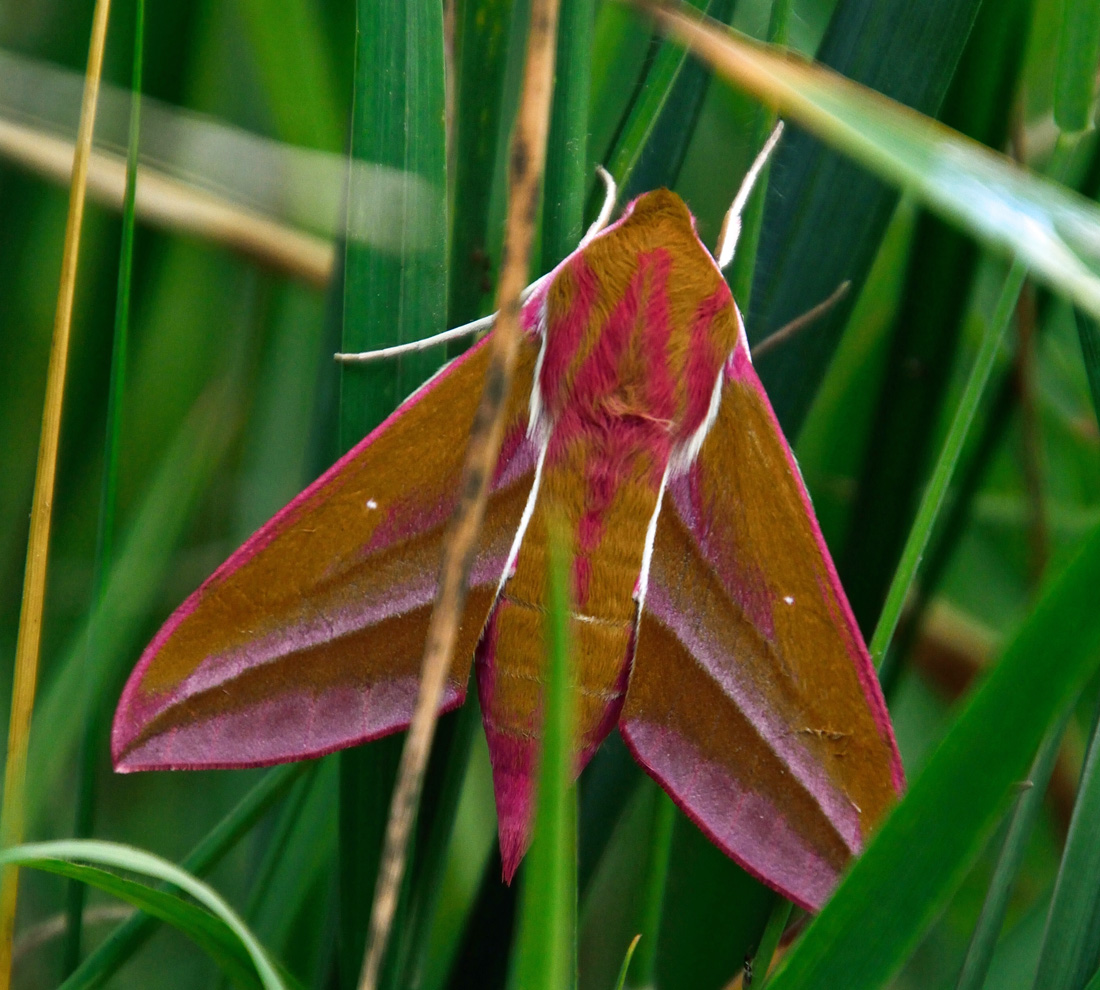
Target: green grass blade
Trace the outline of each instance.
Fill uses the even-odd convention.
[[[629,971],[629,987],[644,988],[654,986],[659,937],[667,885],[673,833],[677,815],[676,808],[671,799],[654,783],[649,782],[655,792],[652,808],[648,849],[648,860],[645,864],[645,881],[641,891],[638,927],[641,939],[640,950],[634,953],[634,961]]]
[[[1074,314],[1093,406],[1099,424],[1100,422],[1100,322],[1075,308]]]
[[[576,801],[573,781],[573,700],[569,628],[571,606],[569,592],[570,556],[563,528],[551,528],[547,584],[548,674],[546,683],[533,841],[526,861],[509,985],[515,990],[567,990],[575,981],[576,857]]]
[[[446,328],[446,158],[442,8],[429,0],[359,0],[356,69],[351,146],[352,172],[349,184],[348,227],[345,266],[343,351],[355,352],[427,337]],[[436,350],[388,363],[342,367],[340,398],[341,450],[353,446],[434,370],[442,357]],[[354,168],[358,162],[381,164],[397,170],[401,179],[387,218],[363,214],[370,200],[370,173]],[[397,224],[401,232],[399,250],[384,253],[360,242],[358,232],[379,221]]]
[[[922,210],[917,218],[882,382],[878,390],[851,517],[859,520],[839,554],[838,569],[855,616],[864,630],[873,629],[935,456],[944,404],[960,345],[965,339],[964,327],[981,253],[972,239],[934,215]],[[946,124],[993,148],[1004,147],[1009,120],[1003,109],[1011,104],[1018,89],[1031,6],[1030,0],[1008,0],[996,5],[983,5],[946,99],[942,117]]]
[[[760,941],[751,959],[752,970],[762,985],[766,983],[771,964],[791,915],[793,904],[782,897],[777,896]]]
[[[624,990],[629,969],[635,952],[642,936],[637,934],[630,943],[624,956],[621,968],[615,986],[615,990]]]
[[[745,206],[742,217],[742,227],[737,250],[728,279],[733,294],[743,312],[750,312],[753,285],[771,167],[770,162],[759,175],[756,187]],[[792,0],[773,0],[770,15],[767,42],[784,48],[788,43]],[[772,109],[761,107],[757,113],[754,146],[761,149],[776,125],[778,116]]]
[[[73,713],[106,701],[106,692],[115,685],[132,656],[135,638],[146,623],[174,562],[179,537],[217,471],[237,430],[229,388],[217,385],[201,398],[178,428],[142,500],[109,575],[101,603],[74,638],[54,676],[38,701],[37,718],[51,729],[33,738],[29,764],[28,821],[42,825],[50,798],[74,758],[83,724]],[[96,687],[90,693],[83,664],[89,655],[98,667],[92,674]]]
[[[761,359],[759,369],[778,416],[789,436],[797,433],[870,267],[897,200],[896,193],[805,134],[790,132],[778,150],[772,174],[783,179],[770,185],[751,311],[745,316],[752,341],[760,340],[820,302],[846,280],[858,289],[813,328],[781,351]],[[979,5],[978,0],[880,0],[871,16],[864,0],[840,0],[816,56],[823,64],[923,113],[936,114],[958,63]]]
[[[1036,990],[1077,990],[1100,968],[1100,843],[1096,840],[1100,831],[1100,718],[1096,718],[1094,725],[1047,920],[1034,986]]]
[[[223,920],[177,894],[123,877],[98,867],[87,866],[67,858],[27,860],[24,865],[67,878],[86,887],[90,886],[123,900],[150,916],[174,927],[188,937],[215,963],[225,976],[238,985],[251,988],[260,986],[254,966],[240,942]]]
[[[478,317],[491,288],[488,225],[500,126],[500,118],[513,0],[471,0],[460,5],[456,34],[457,91],[455,112],[452,246],[447,324],[454,327]]]
[[[919,507],[888,590],[882,610],[868,647],[876,667],[880,667],[892,639],[918,568],[949,487],[957,463],[1007,328],[1015,310],[1016,302],[1026,277],[1026,271],[1021,263],[1016,263],[1006,277],[994,312]]]
[[[547,272],[577,247],[583,232],[584,199],[589,177],[586,173],[589,101],[591,84],[593,32],[594,28],[594,0],[562,0],[559,17],[554,91],[544,177],[540,269]]]
[[[1100,241],[1094,235],[1100,227],[1100,208],[1056,182],[1024,173],[1007,159],[937,124],[821,68],[783,59],[744,38],[719,28],[689,27],[686,15],[676,26],[704,46],[721,73],[819,136],[883,179],[910,192],[921,203],[994,250],[1013,254],[1038,278],[1094,315],[1100,315]]]
[[[1009,896],[1019,874],[1027,844],[1043,806],[1043,802],[1069,717],[1068,711],[1048,732],[1040,747],[1027,778],[1029,786],[1016,803],[979,919],[973,931],[955,990],[982,990],[1008,908]]]
[[[115,315],[108,394],[105,452],[92,586],[92,613],[97,616],[102,608],[108,573],[114,562],[119,460],[121,449],[122,405],[125,386],[129,334],[136,186],[138,160],[143,64],[145,0],[136,0],[133,45],[129,131]],[[91,656],[84,658],[87,671],[85,696],[89,699],[81,745],[74,837],[85,838],[93,834],[97,791],[98,747],[106,740],[106,713],[102,698],[98,697],[92,673],[94,664]],[[69,885],[66,908],[67,924],[61,970],[63,978],[75,969],[80,960],[86,885],[75,881]],[[89,628],[89,648],[97,639],[96,631]]]
[[[246,37],[250,45],[278,136],[283,140],[304,147],[338,152],[344,146],[345,109],[337,97],[335,76],[318,6],[305,0],[284,0],[275,11],[262,0],[237,0]]]
[[[276,768],[268,772],[237,805],[206,836],[181,863],[182,869],[195,876],[202,876],[214,867],[233,847],[243,835],[247,834],[310,764],[300,763]],[[121,925],[83,961],[76,971],[63,983],[59,990],[94,990],[111,978],[118,970],[157,929],[157,921],[147,915],[139,914]]]
[[[356,352],[430,336],[444,328],[447,303],[447,237],[443,8],[432,0],[358,0],[357,9],[355,88],[353,103],[342,350]],[[348,990],[357,984],[391,792],[400,755],[401,739],[395,737],[370,746],[348,750],[340,755],[340,920],[339,963],[341,986]],[[339,446],[343,452],[356,443],[432,372],[443,356],[436,350],[376,365],[342,366],[340,372]],[[361,161],[395,168],[402,179],[390,219],[401,230],[399,251],[384,254],[360,242],[357,233],[379,220],[364,213],[360,205],[369,202],[368,174],[356,169]]]
[[[886,983],[934,920],[991,834],[1004,809],[1014,783],[1022,779],[1046,729],[1083,686],[1100,661],[1100,625],[1095,606],[1095,590],[1100,582],[1100,528],[1094,528],[1069,566],[1045,588],[1034,610],[1012,639],[995,667],[969,700],[911,788],[798,943],[771,985],[772,990],[842,986],[849,990],[868,990]]]
[[[204,905],[238,941],[250,959],[265,990],[284,990],[284,984],[262,946],[228,903],[210,887],[186,871],[162,858],[129,846],[96,840],[63,840],[12,847],[0,852],[0,863],[10,864],[45,865],[44,861],[77,861],[132,871],[176,886]],[[111,892],[120,896],[135,895],[134,884],[113,884]],[[82,871],[85,880],[105,886],[107,882],[101,871]],[[149,905],[163,911],[167,906],[164,898],[149,897]],[[168,918],[177,925],[183,918],[181,912],[171,911]]]
[[[1063,0],[1054,89],[1054,120],[1063,132],[1082,132],[1092,126],[1097,67],[1100,62],[1100,6],[1090,0]]]

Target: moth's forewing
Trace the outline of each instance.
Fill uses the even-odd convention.
[[[315,756],[405,727],[414,706],[427,623],[434,597],[444,531],[459,494],[460,473],[489,358],[483,341],[412,396],[384,423],[256,533],[175,612],[148,647],[126,685],[114,721],[111,746],[118,770],[251,766]],[[471,577],[471,587],[443,705],[446,710],[462,702],[473,652],[488,613],[529,488],[535,457],[526,436],[530,385],[537,349],[525,334],[510,403],[504,447]]]
[[[875,673],[816,522],[803,482],[742,342],[730,360],[717,418],[692,468],[672,484],[658,527],[647,600],[620,729],[638,760],[715,843],[755,875],[806,908],[817,909],[833,889],[842,870],[904,786],[902,768]]]

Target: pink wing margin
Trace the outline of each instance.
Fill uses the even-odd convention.
[[[806,909],[816,910],[830,894],[848,863],[904,787],[904,773],[877,678],[815,518],[802,478],[754,369],[743,339],[727,364],[718,417],[691,469],[672,482],[657,530],[649,589],[620,730],[639,763],[666,789],[684,812],[720,847],[748,871]]]
[[[352,450],[262,527],[177,609],[144,652],[123,691],[112,729],[112,750],[117,770],[256,766],[322,755],[406,727],[415,703],[424,637],[436,587],[443,534],[457,499],[462,464],[488,361],[487,339],[442,370]],[[527,413],[538,341],[525,334],[510,404],[504,445],[491,490],[485,526],[471,573],[471,586],[452,671],[440,710],[447,711],[463,702],[473,651],[491,606],[530,487],[537,450],[527,439]]]

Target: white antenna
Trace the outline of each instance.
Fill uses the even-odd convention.
[[[716,256],[719,268],[724,271],[732,261],[742,227],[741,216],[758,178],[780,138],[784,128],[783,122],[779,121],[747,172],[724,220],[718,242]]]
[[[355,353],[338,352],[334,356],[337,361],[349,364],[365,364],[419,352],[450,341],[474,335],[490,328],[498,315],[494,313],[485,317],[420,340],[370,351]],[[607,226],[617,198],[617,187],[614,179],[602,165],[597,165],[597,172],[605,186],[605,197],[599,215],[582,238],[579,247],[583,247]],[[524,289],[521,295],[521,302],[525,302],[550,277],[548,272]]]

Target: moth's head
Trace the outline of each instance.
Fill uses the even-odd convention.
[[[630,202],[624,210],[621,220],[629,223],[668,225],[674,228],[679,227],[694,234],[696,221],[682,198],[674,192],[662,187],[640,195]]]

